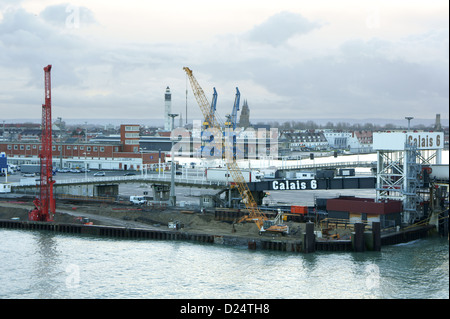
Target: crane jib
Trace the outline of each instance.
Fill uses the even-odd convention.
[[[240,194],[243,202],[245,205],[249,214],[240,219],[239,222],[249,220],[254,220],[261,232],[263,229],[263,222],[267,220],[267,216],[258,209],[257,204],[243,176],[234,156],[225,157],[227,167]],[[183,67],[188,77],[195,97],[205,119],[208,120],[210,127],[220,130],[225,127],[224,123],[220,121],[212,110],[211,105],[208,101],[203,90],[193,75],[193,72],[187,67]],[[237,87],[237,91],[235,103],[233,111],[233,115],[235,118],[237,110],[239,110],[239,101],[240,93]],[[232,149],[228,154],[233,154]],[[232,144],[227,147],[233,147]]]

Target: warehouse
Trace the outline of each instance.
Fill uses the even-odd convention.
[[[382,227],[383,228],[394,227],[401,224],[401,213],[403,209],[401,201],[391,200],[387,200],[383,202],[377,202],[372,198],[359,198],[352,196],[340,196],[339,198],[329,199],[327,200],[326,209],[327,209],[329,218],[347,220],[351,223],[364,222],[370,223],[375,222],[380,222]]]

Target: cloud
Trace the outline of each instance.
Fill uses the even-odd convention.
[[[284,45],[277,47],[259,45],[247,40],[244,35],[240,41],[230,38],[229,49],[223,40],[219,51],[228,52],[230,59],[221,58],[198,67],[206,68],[214,81],[225,80],[230,87],[234,80],[235,87],[245,82],[246,87],[240,86],[241,96],[249,100],[253,118],[267,118],[267,113],[280,118],[319,118],[325,116],[344,118],[404,117],[407,112],[419,117],[432,117],[436,113],[447,114],[449,90],[448,59],[445,55],[448,50],[448,42],[442,41],[445,37],[446,31],[440,31],[406,37],[398,40],[391,40],[375,38],[347,40],[333,50],[305,58],[302,52],[303,48]],[[418,55],[417,51],[430,53],[426,59]],[[271,93],[261,95],[263,91]],[[274,106],[277,111],[273,113]]]
[[[193,41],[178,42],[126,41],[106,36],[104,32],[90,32],[98,25],[94,12],[79,6],[79,28],[75,28],[75,12],[70,5],[62,4],[46,7],[38,16],[18,7],[9,7],[2,11],[0,23],[0,109],[14,112],[9,117],[18,117],[22,114],[39,119],[43,90],[43,67],[52,63],[52,81],[55,116],[66,118],[163,118],[164,92],[167,85],[171,87],[174,113],[185,110],[186,79],[182,67],[187,66],[191,68],[210,100],[214,85],[219,93],[218,112],[223,115],[231,112],[237,86],[241,93],[241,101],[248,100],[252,119],[262,118],[307,120],[313,118],[365,118],[385,116],[403,118],[407,113],[417,118],[424,114],[441,113],[445,119],[448,105],[448,29],[430,31],[422,34],[411,34],[400,39],[377,38],[344,40],[337,46],[326,46],[328,37],[333,36],[332,25],[324,28],[299,14],[284,12],[273,15],[261,24],[240,33],[220,35],[207,42]],[[201,112],[189,87],[189,120],[201,118]]]
[[[252,29],[246,34],[246,38],[251,41],[267,44],[274,46],[278,46],[285,42],[290,38],[296,35],[300,35],[308,33],[313,30],[321,27],[320,23],[310,21],[301,15],[287,11],[283,11],[270,17],[265,21]]]
[[[15,7],[19,7],[20,5],[24,0],[3,0],[1,1],[0,2],[0,10],[2,10],[6,8]]]
[[[38,15],[42,18],[47,22],[55,26],[69,28],[78,28],[87,26],[98,23],[94,16],[93,12],[86,7],[73,5],[73,4],[66,3],[62,4],[52,5],[47,7]]]

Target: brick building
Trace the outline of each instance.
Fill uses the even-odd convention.
[[[53,162],[54,167],[81,168],[86,165],[88,169],[137,170],[141,170],[144,164],[155,164],[159,162],[164,163],[166,154],[157,152],[141,152],[139,145],[139,125],[121,125],[120,133],[120,140],[114,139],[110,141],[98,142],[59,142],[54,139],[52,148]],[[6,141],[0,142],[0,152],[4,152],[8,158],[9,163],[18,165],[25,164],[39,164],[39,154],[41,147],[40,141],[19,141]]]

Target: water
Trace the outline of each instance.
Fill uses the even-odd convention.
[[[449,298],[449,240],[435,237],[393,246],[383,246],[381,252],[351,253],[345,252],[317,252],[313,254],[295,254],[267,251],[250,251],[245,247],[232,247],[184,242],[166,241],[105,239],[87,236],[83,237],[47,232],[0,229],[0,299],[47,298],[67,299],[78,298],[88,299],[127,298],[166,299],[223,299],[284,298],[288,299],[311,298],[368,298],[383,299],[400,298],[404,299],[415,298],[424,299]]]

